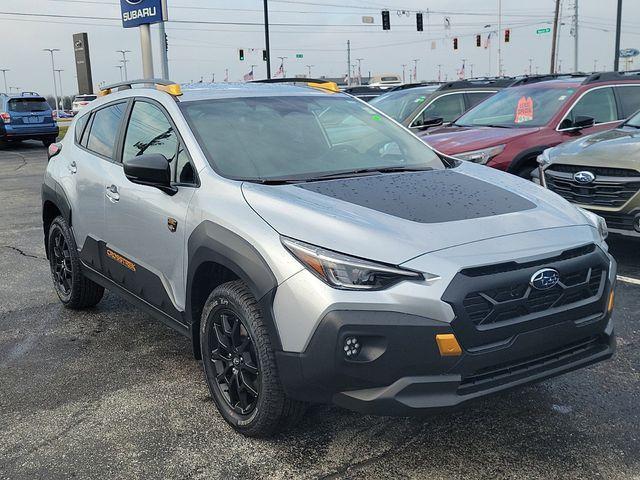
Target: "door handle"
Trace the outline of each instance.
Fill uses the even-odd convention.
[[[70,173],[72,174],[76,174],[77,172],[77,166],[75,161],[72,161],[67,167]]]
[[[120,197],[117,186],[116,186],[112,184],[112,185],[106,187],[106,192],[105,197],[106,195],[107,199],[113,203],[115,203],[119,201]]]

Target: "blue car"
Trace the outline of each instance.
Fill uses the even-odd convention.
[[[52,110],[45,98],[33,92],[24,92],[19,95],[12,95],[0,94],[0,141],[6,142],[32,139],[42,141],[46,148],[55,142],[60,130],[52,115]]]

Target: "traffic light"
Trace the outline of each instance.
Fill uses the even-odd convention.
[[[505,43],[509,43],[510,41],[510,29],[506,29],[504,33],[504,41]]]
[[[239,57],[240,61],[244,61],[245,59],[244,49],[239,49]]]
[[[481,35],[477,34],[479,35],[476,35],[476,45],[477,47],[481,47],[482,44]]]
[[[267,51],[268,50],[263,50],[263,61],[267,62],[266,61],[268,60]]]
[[[387,10],[383,10],[382,13],[382,22],[383,30],[390,30],[390,12]]]
[[[453,38],[453,48],[454,50],[458,50],[458,38]]]
[[[423,23],[423,14],[421,13],[417,13],[416,16],[417,31],[421,32],[424,30]]]

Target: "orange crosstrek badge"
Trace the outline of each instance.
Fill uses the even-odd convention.
[[[515,119],[515,123],[522,123],[527,122],[533,120],[534,116],[533,111],[533,101],[531,97],[526,97],[522,96],[518,102],[516,110]]]

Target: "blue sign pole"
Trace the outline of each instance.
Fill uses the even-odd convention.
[[[122,17],[122,22],[123,28],[130,28],[139,27],[140,32],[143,69],[143,75],[145,79],[154,79],[151,36],[150,31],[150,25],[156,23],[161,23],[167,20],[167,0],[120,0]]]

